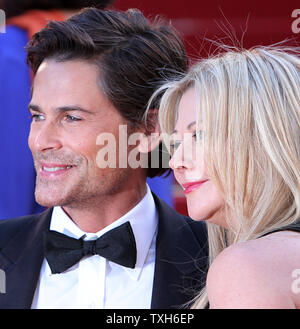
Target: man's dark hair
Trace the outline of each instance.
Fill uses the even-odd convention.
[[[101,89],[109,100],[127,121],[130,127],[134,128],[144,124],[143,116],[150,98],[153,93],[165,79],[174,79],[188,70],[188,59],[181,40],[170,24],[165,24],[160,20],[156,18],[152,26],[139,10],[131,9],[125,12],[117,11],[101,10],[94,8],[89,8],[83,10],[78,14],[63,22],[49,22],[46,27],[34,35],[27,48],[28,56],[28,62],[35,74],[44,59],[54,59],[58,61],[64,61],[76,59],[86,60],[97,65],[100,70],[100,81]],[[149,177],[163,174],[167,169],[159,168],[148,168]],[[159,106],[157,100],[153,107]]]

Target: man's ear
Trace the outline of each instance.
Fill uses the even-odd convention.
[[[142,153],[148,153],[152,151],[159,145],[161,141],[160,134],[160,128],[158,120],[158,109],[150,109],[147,115],[147,121],[144,133],[141,136],[139,147],[139,152]]]

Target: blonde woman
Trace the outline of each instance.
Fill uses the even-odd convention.
[[[284,49],[273,47],[257,47],[250,50],[231,50],[217,56],[202,60],[191,68],[190,72],[179,81],[166,84],[159,92],[164,91],[159,112],[160,123],[166,143],[172,153],[170,165],[179,184],[183,187],[187,200],[189,215],[196,220],[206,220],[208,228],[210,263],[205,289],[200,292],[193,304],[193,308],[204,308],[209,304],[209,308],[300,308],[300,61],[297,49]]]

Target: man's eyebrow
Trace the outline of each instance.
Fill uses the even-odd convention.
[[[56,108],[57,111],[60,112],[78,111],[79,111],[90,114],[94,114],[95,113],[91,111],[83,108],[79,106],[75,105],[73,107],[73,105],[71,106],[64,106]],[[29,104],[27,109],[38,112],[42,112],[39,106],[34,104]]]
[[[29,110],[40,112],[40,109],[38,105],[32,104],[30,103],[28,106],[28,110],[31,111]]]
[[[79,106],[75,105],[73,107],[73,105],[71,106],[66,106],[58,107],[56,110],[60,112],[61,112],[78,111],[90,114],[95,114],[95,113],[89,110],[83,108]]]

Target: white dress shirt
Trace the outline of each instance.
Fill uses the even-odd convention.
[[[155,260],[155,245],[157,229],[158,217],[154,201],[150,190],[147,185],[147,192],[143,199],[132,209],[126,214],[110,225],[96,233],[87,233],[81,230],[68,216],[61,207],[54,207],[49,230],[54,230],[77,239],[85,235],[84,240],[94,240],[108,231],[128,221],[130,222],[136,240],[137,256],[135,269],[127,268],[107,260],[99,255],[87,256],[65,272],[58,274],[53,274],[45,258],[43,262],[33,301],[32,308],[95,308],[100,309],[137,308],[148,309],[151,305]]]

